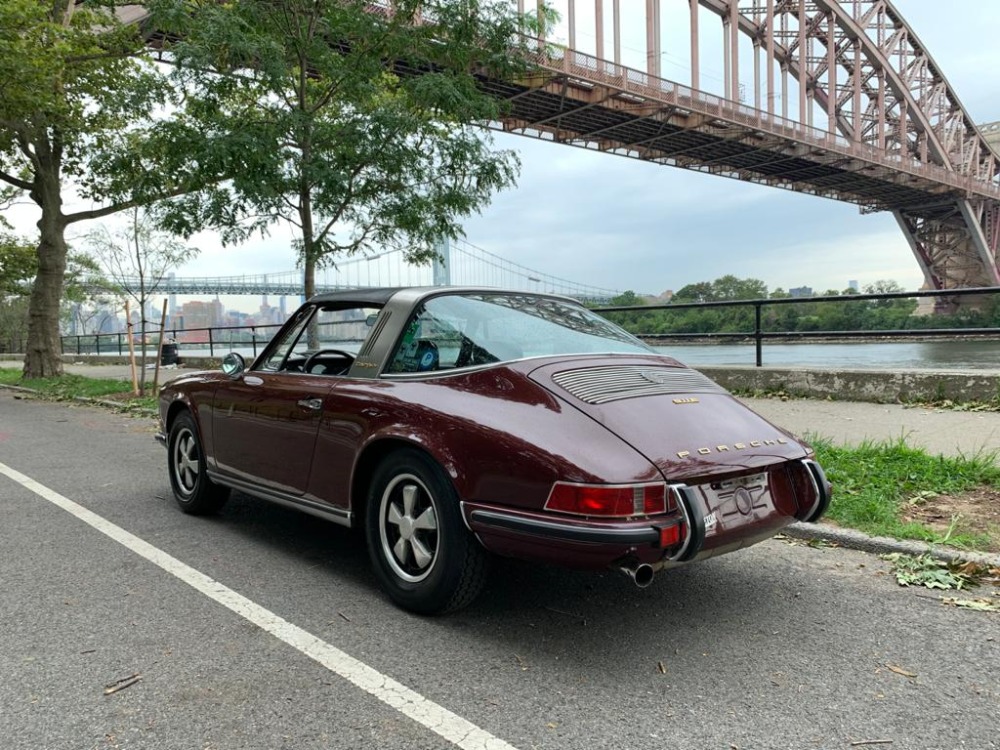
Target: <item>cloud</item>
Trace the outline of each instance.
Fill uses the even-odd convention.
[[[845,288],[849,280],[870,281],[892,277],[905,286],[918,287],[923,279],[891,214],[861,215],[856,206],[718,177],[598,154],[575,157],[575,150],[558,144],[527,141],[522,147],[525,168],[518,188],[499,195],[482,215],[466,223],[467,238],[473,244],[534,269],[600,287],[656,293],[728,274],[759,278],[772,287],[806,286]]]
[[[599,287],[655,293],[728,274],[762,279],[770,288],[808,285],[817,289],[844,288],[851,279],[864,284],[880,279],[896,279],[907,289],[919,288],[923,278],[906,241],[890,214],[861,215],[852,205],[508,134],[494,133],[496,146],[520,151],[524,167],[517,187],[495,196],[491,205],[465,223],[467,238],[473,244],[537,271]],[[976,122],[1000,121],[1000,101],[992,72],[1000,63],[1000,52],[993,37],[1000,24],[1000,3],[983,0],[945,6],[940,0],[897,0],[893,3],[929,50]],[[185,275],[223,276],[291,271],[297,265],[290,232],[277,226],[267,238],[255,238],[238,248],[222,248],[214,234],[205,233],[192,241],[203,253],[179,272]],[[664,52],[664,74],[687,81],[690,55],[686,45],[687,2],[672,0],[662,3],[665,26],[669,26]],[[702,86],[717,90],[721,83],[721,27],[716,16],[702,11]],[[631,64],[643,66],[642,2],[628,0],[629,32],[624,52]],[[33,231],[34,213],[21,208],[12,211],[25,231]],[[751,45],[742,43],[740,71],[752,70],[743,59]],[[577,3],[581,17],[589,4]]]

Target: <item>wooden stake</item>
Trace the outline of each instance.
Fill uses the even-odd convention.
[[[164,343],[165,329],[165,322],[167,311],[168,299],[164,298],[163,302],[161,320],[159,342],[154,372],[154,376],[152,389],[155,395],[157,390],[158,382],[158,376],[161,363]]]
[[[135,352],[133,337],[133,325],[130,316],[130,310],[129,301],[125,300],[126,327],[127,333],[131,374],[133,395],[138,397],[139,393],[137,378]]]

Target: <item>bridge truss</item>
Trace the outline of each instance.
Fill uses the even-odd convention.
[[[969,116],[933,58],[889,0],[547,0],[563,15],[561,24],[544,32],[534,43],[534,72],[517,81],[481,76],[482,87],[509,104],[504,116],[489,126],[509,132],[854,203],[866,212],[892,211],[931,289],[1000,286],[1000,160]],[[686,11],[690,80],[686,85],[662,77],[664,8]],[[721,24],[721,43],[710,51],[725,72],[721,93],[705,91],[701,68],[703,48],[709,48],[705,19]],[[621,53],[634,36],[645,40],[645,69],[624,65]],[[141,6],[127,6],[119,13],[126,22],[139,23],[147,15]],[[514,0],[519,11],[541,13],[538,0]],[[373,0],[372,5],[391,13],[391,0]]]
[[[623,24],[622,0],[562,0],[563,25],[558,29],[566,45],[539,38],[533,57],[539,72],[519,82],[484,79],[483,85],[510,104],[506,116],[492,126],[506,131],[855,203],[864,211],[892,211],[932,289],[1000,285],[1000,161],[972,121],[927,50],[888,0],[666,0],[672,7],[688,5],[690,86],[661,78],[663,26],[661,0],[644,0],[645,71],[622,65],[623,38],[634,31],[635,20]],[[700,89],[704,15],[721,22],[724,80],[721,96]],[[752,103],[745,103],[743,78],[752,79]],[[532,12],[538,3],[518,0],[518,10]],[[633,12],[641,0],[626,0]]]

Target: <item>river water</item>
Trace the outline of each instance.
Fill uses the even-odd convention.
[[[895,370],[932,369],[965,371],[972,370],[990,370],[1000,372],[1000,341],[966,340],[934,340],[905,342],[809,343],[792,344],[764,342],[762,352],[763,366],[838,369],[880,369]],[[658,351],[672,356],[689,365],[734,365],[753,366],[755,362],[755,347],[751,344],[668,345],[655,347]]]
[[[810,343],[763,343],[763,363],[765,367],[841,369],[995,371],[1000,375],[1000,340],[933,340],[904,342]],[[752,344],[677,344],[653,347],[658,351],[693,366],[754,366],[755,350]],[[182,343],[180,353],[181,358],[208,356],[207,348]],[[220,357],[231,350],[223,344],[215,346],[215,356]],[[251,348],[236,347],[249,361],[255,355]],[[150,356],[155,357],[155,351],[150,350]]]

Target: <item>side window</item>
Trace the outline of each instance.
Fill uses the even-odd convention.
[[[257,369],[265,371],[275,372],[283,369],[285,362],[293,348],[301,339],[303,347],[306,343],[303,334],[307,327],[312,316],[313,308],[309,308],[301,311],[293,324],[286,329],[268,356]]]
[[[463,321],[432,313],[425,307],[421,307],[415,314],[402,335],[400,343],[388,369],[391,373],[405,373],[426,372],[454,368],[461,351],[463,340],[461,329]]]

